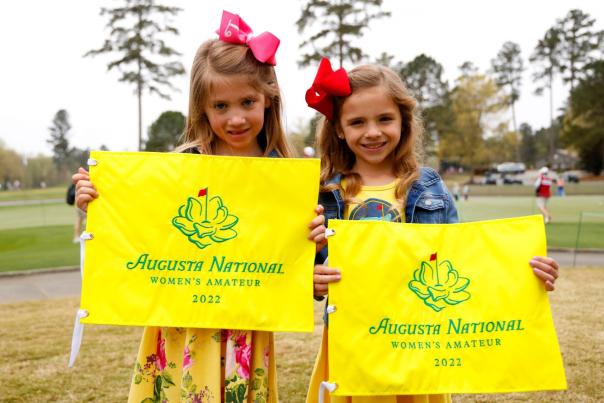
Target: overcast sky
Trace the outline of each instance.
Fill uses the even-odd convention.
[[[69,111],[72,127],[70,141],[76,147],[96,149],[102,144],[115,151],[135,151],[137,146],[137,102],[132,86],[117,82],[118,71],[106,72],[106,65],[110,58],[106,55],[89,58],[81,57],[87,50],[100,47],[107,35],[105,18],[99,15],[100,7],[115,7],[122,2],[107,0],[4,1],[0,14],[0,138],[7,146],[27,155],[40,153],[51,154],[46,141],[52,118],[60,108]],[[372,60],[385,51],[406,62],[423,52],[431,56],[443,65],[446,78],[451,85],[459,74],[458,65],[467,60],[472,61],[482,72],[486,71],[504,42],[513,41],[520,45],[527,70],[516,111],[518,122],[527,122],[537,128],[548,124],[549,114],[547,97],[535,97],[528,58],[538,41],[557,18],[563,18],[571,8],[578,8],[596,18],[596,29],[604,29],[604,0],[549,1],[545,0],[512,0],[495,2],[474,0],[442,1],[433,0],[407,1],[384,0],[384,8],[392,12],[391,18],[374,21],[371,28],[359,43]],[[181,60],[187,70],[187,76],[172,81],[181,92],[173,94],[171,102],[147,94],[143,99],[143,132],[165,110],[175,110],[186,114],[190,65],[195,51],[204,40],[215,37],[223,9],[239,14],[257,34],[269,30],[282,40],[277,56],[277,72],[285,103],[286,126],[291,130],[299,126],[301,120],[310,118],[314,113],[304,103],[304,93],[313,80],[316,67],[301,69],[296,65],[301,37],[294,26],[304,1],[298,0],[168,1],[164,4],[178,5],[184,9],[173,22],[180,30],[180,36],[169,38],[168,43],[182,53]],[[554,94],[556,106],[561,105],[568,92],[567,87],[558,82]]]

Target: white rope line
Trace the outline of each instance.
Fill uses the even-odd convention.
[[[327,305],[326,309],[326,313],[329,314],[336,312],[336,306],[334,305]]]
[[[98,162],[96,159],[90,158],[87,160],[87,164],[90,166],[95,166],[99,163]]]
[[[337,233],[336,232],[334,229],[326,228],[325,233],[325,237],[328,238],[331,236],[333,236]]]
[[[80,269],[82,279],[83,277],[83,272],[85,256],[85,241],[93,239],[93,234],[85,232],[83,232],[80,236]]]
[[[74,324],[74,328],[72,338],[70,355],[68,367],[73,367],[76,359],[79,352],[83,336],[84,326],[81,322],[81,319],[88,316],[88,311],[80,309],[78,309],[75,319]]]
[[[78,309],[75,319],[71,345],[70,357],[68,366],[72,368],[78,355],[83,337],[84,326],[81,322],[81,319],[86,317],[90,314],[86,310]],[[94,238],[92,233],[83,232],[80,236],[80,268],[81,278],[83,278],[83,272],[85,257],[85,242]]]

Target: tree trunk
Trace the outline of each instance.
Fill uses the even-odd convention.
[[[515,104],[516,103],[512,102],[512,110],[513,130],[517,140],[518,138],[518,133],[516,120],[515,111]],[[517,146],[515,148],[515,157],[516,161],[520,161],[520,141]]]
[[[138,98],[138,151],[142,151],[142,84],[140,78],[140,66],[139,69],[139,76],[137,92]]]
[[[602,151],[601,149],[602,155],[602,167],[600,173],[600,175],[604,175],[604,142],[602,145]]]
[[[141,54],[140,43],[139,41],[138,52],[138,56],[137,63],[138,69],[137,84],[138,106],[138,151],[142,151],[142,79]],[[140,30],[142,26],[142,12],[139,8],[138,17],[139,21],[138,28]],[[139,30],[139,35],[141,34]]]
[[[515,113],[515,102],[512,101],[511,104],[512,115],[513,127],[514,132],[517,132],[517,125]]]
[[[341,33],[341,29],[343,21],[342,16],[340,13],[338,16],[338,34],[339,44],[338,42],[339,48],[339,68],[343,68],[343,34]]]
[[[553,124],[554,123],[553,100],[553,74],[554,73],[550,72],[549,83],[550,105],[550,118],[549,141],[549,152],[548,161],[552,164],[554,155],[555,152]]]

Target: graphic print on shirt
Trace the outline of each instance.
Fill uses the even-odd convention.
[[[370,198],[365,200],[360,204],[354,207],[349,216],[349,220],[365,220],[378,221],[401,222],[401,214],[392,204],[384,200],[376,198]]]

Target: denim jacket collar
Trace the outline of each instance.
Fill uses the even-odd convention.
[[[445,213],[444,222],[458,222],[457,211],[449,193],[437,172],[431,168],[423,167],[419,169],[420,177],[413,183],[408,192],[405,209],[405,214],[406,222],[433,222],[432,217],[436,218],[436,215],[426,216],[422,216],[415,219],[416,210],[418,206],[428,210],[440,208],[445,208]],[[337,205],[337,215],[331,218],[343,219],[344,211],[344,201],[339,190],[332,190],[331,193]],[[340,184],[342,177],[341,173],[337,173],[324,184]]]

